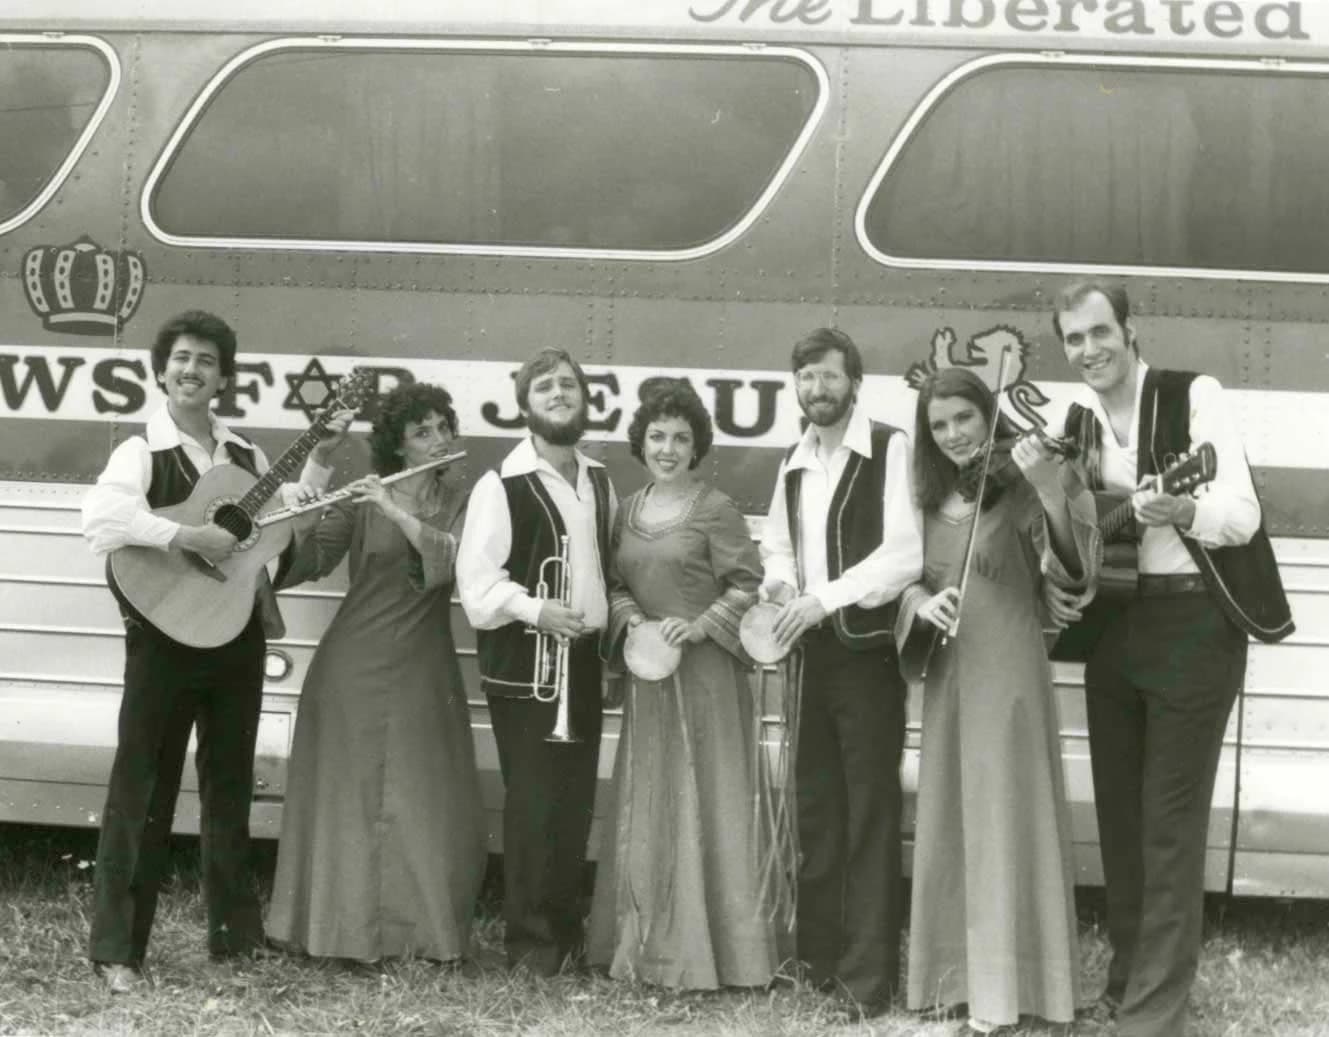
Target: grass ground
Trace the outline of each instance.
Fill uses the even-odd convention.
[[[174,849],[175,874],[163,897],[150,950],[154,987],[131,996],[112,998],[99,989],[84,958],[95,832],[0,826],[0,1034],[185,1035],[286,1034],[479,1035],[591,1035],[785,1037],[825,1034],[888,1037],[941,1037],[954,1031],[955,1022],[924,1022],[902,1011],[869,1021],[843,1019],[828,999],[793,981],[772,990],[679,995],[596,976],[561,976],[549,981],[513,976],[501,967],[501,933],[492,899],[482,904],[475,960],[453,969],[413,959],[370,968],[284,957],[238,966],[212,964],[205,953],[195,843],[184,839]],[[1213,900],[1194,1001],[1198,1020],[1193,1037],[1329,1037],[1329,903]],[[1106,945],[1100,929],[1101,897],[1083,890],[1079,905],[1086,991],[1097,992],[1106,962]],[[275,855],[270,843],[256,849],[259,878],[269,882]],[[1074,1025],[1074,1034],[1095,1037],[1112,1031],[1088,1019]],[[1028,1035],[1064,1032],[1031,1025],[1020,1032]]]

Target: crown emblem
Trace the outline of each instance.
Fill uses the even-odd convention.
[[[141,301],[145,279],[145,266],[140,254],[129,250],[115,252],[104,248],[85,235],[76,242],[60,246],[39,246],[27,251],[23,261],[23,283],[29,303],[47,330],[87,335],[112,335],[131,318]]]

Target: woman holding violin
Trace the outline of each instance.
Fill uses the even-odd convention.
[[[1092,496],[1068,479],[1054,442],[1036,434],[1019,439],[986,385],[968,369],[950,368],[936,372],[920,389],[916,412],[914,488],[924,517],[924,575],[902,595],[897,638],[906,679],[925,677],[908,974],[908,1005],[913,1010],[968,1005],[970,1034],[999,1032],[1026,1014],[1061,1023],[1072,1021],[1078,994],[1078,959],[1069,814],[1064,794],[1058,716],[1040,616],[1043,580],[1079,590],[1094,581],[1100,552]]]
[[[750,661],[738,641],[739,620],[755,600],[762,573],[761,560],[737,505],[725,494],[697,477],[696,469],[712,443],[712,420],[694,389],[683,379],[651,378],[641,388],[641,403],[628,429],[629,449],[648,471],[652,481],[620,503],[613,538],[609,628],[604,641],[612,665],[631,667],[613,781],[613,798],[598,864],[588,939],[588,959],[614,976],[680,989],[767,985],[781,960],[758,866],[764,851],[767,814],[758,775],[759,717],[748,680]],[[652,642],[673,656],[662,664],[637,646]]]

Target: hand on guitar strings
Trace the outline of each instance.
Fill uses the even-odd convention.
[[[198,555],[214,566],[227,559],[233,551],[237,542],[236,536],[220,526],[210,523],[197,526],[181,526],[169,545]]]
[[[1158,476],[1147,476],[1142,478],[1132,498],[1132,507],[1136,521],[1142,526],[1155,527],[1172,525],[1184,530],[1190,528],[1195,514],[1195,501],[1189,497],[1159,492]]]

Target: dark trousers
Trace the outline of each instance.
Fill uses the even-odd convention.
[[[215,955],[242,953],[263,941],[260,906],[250,870],[248,823],[253,791],[253,762],[262,695],[264,635],[257,616],[235,641],[214,649],[196,649],[181,645],[131,619],[127,624],[124,693],[119,716],[117,744],[98,844],[90,951],[92,961],[142,965],[168,860],[169,839],[190,731],[197,725],[196,765],[201,803],[200,849],[208,917],[208,948]]]
[[[844,647],[829,628],[818,628],[805,635],[796,771],[800,857],[797,910],[797,954],[808,966],[812,983],[841,986],[864,1005],[893,997],[898,989],[903,896],[900,832],[902,802],[900,768],[905,732],[905,685],[893,660],[883,652],[855,652]]]
[[[1106,993],[1119,999],[1118,1031],[1127,1037],[1179,1037],[1186,1028],[1188,994],[1196,971],[1202,935],[1205,853],[1210,810],[1222,740],[1232,705],[1244,676],[1247,641],[1204,592],[1134,599],[1109,625],[1086,667],[1087,705],[1095,798],[1106,887],[1108,929],[1113,951]]]
[[[503,849],[505,945],[510,964],[523,963],[542,975],[556,973],[565,956],[580,954],[584,940],[581,882],[593,812],[602,721],[600,666],[594,640],[584,639],[573,644],[570,661],[569,727],[581,741],[569,745],[546,742],[556,718],[556,703],[492,695],[487,699],[505,787]]]

